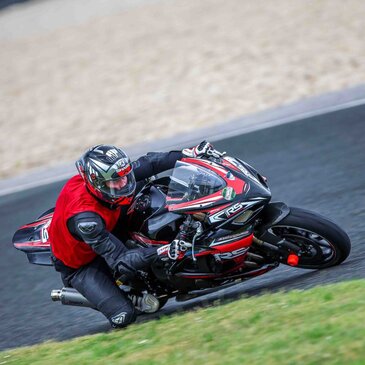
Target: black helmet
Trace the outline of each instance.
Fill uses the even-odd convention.
[[[83,178],[89,191],[94,195],[101,200],[111,204],[116,204],[123,205],[131,203],[136,186],[136,181],[134,175],[133,168],[129,158],[124,151],[119,148],[112,145],[98,145],[91,148],[76,162],[76,166],[80,174]]]

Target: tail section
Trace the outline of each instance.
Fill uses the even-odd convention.
[[[48,228],[51,222],[53,216],[54,208],[53,208],[42,214],[36,221],[27,224],[19,228],[15,233],[12,241],[15,247],[16,248],[26,253],[30,263],[49,266],[52,265],[50,244],[48,232]]]

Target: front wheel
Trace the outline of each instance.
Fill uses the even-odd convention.
[[[340,264],[348,257],[351,249],[350,239],[342,229],[334,223],[318,214],[299,208],[290,208],[290,213],[278,223],[270,228],[272,233],[287,240],[300,248],[301,254],[297,267],[308,269],[321,269]]]

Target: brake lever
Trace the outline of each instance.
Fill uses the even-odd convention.
[[[225,154],[226,156],[226,152],[220,152],[214,149],[210,149],[208,150],[207,150],[206,154],[210,157],[218,158],[222,158]]]

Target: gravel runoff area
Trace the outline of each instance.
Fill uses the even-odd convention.
[[[0,12],[0,151],[1,157],[0,178],[14,176],[26,169],[75,160],[88,146],[99,143],[111,143],[123,146],[152,141],[207,126],[215,127],[222,121],[315,95],[363,83],[365,79],[365,0],[198,0],[125,0],[121,1],[91,0],[44,0],[29,2],[7,8]]]

